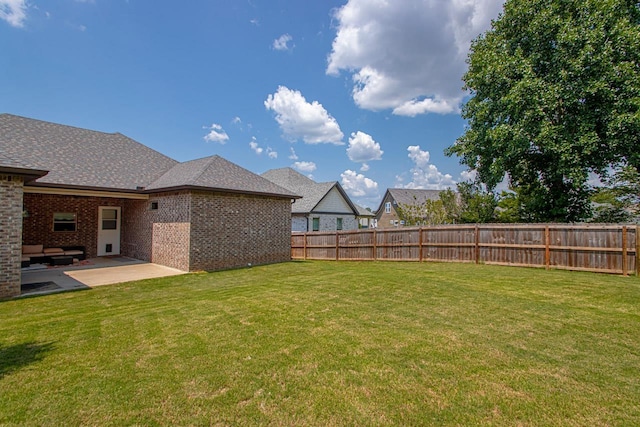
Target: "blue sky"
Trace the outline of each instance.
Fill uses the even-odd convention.
[[[470,177],[455,157],[447,158],[442,152],[463,133],[465,124],[458,111],[465,96],[461,80],[470,41],[488,28],[501,11],[502,0],[191,0],[182,2],[155,0],[0,0],[0,112],[107,132],[120,132],[181,162],[217,154],[256,173],[290,166],[318,181],[339,181],[356,203],[376,209],[387,187],[441,189]]]

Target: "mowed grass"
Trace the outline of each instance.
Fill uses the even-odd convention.
[[[292,262],[225,272],[194,274],[101,287],[91,290],[0,302],[0,425],[453,425],[556,426],[640,425],[640,278],[465,264],[407,263]]]

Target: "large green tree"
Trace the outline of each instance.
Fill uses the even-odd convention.
[[[446,153],[460,156],[461,162],[478,171],[478,180],[492,190],[507,174],[512,188],[517,188],[528,217],[535,221],[577,221],[588,217],[590,208],[588,179],[591,172],[604,177],[609,167],[629,166],[640,167],[640,6],[637,0],[507,0],[503,12],[488,31],[473,42],[468,59],[469,68],[463,79],[471,97],[463,107],[463,117],[469,122],[466,131]]]

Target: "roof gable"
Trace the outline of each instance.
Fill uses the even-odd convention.
[[[356,215],[357,213],[352,208],[347,200],[346,200],[338,189],[338,187],[334,185],[317,204],[312,211],[321,212],[342,213]]]

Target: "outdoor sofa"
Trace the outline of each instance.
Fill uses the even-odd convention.
[[[84,260],[86,257],[85,247],[81,246],[66,246],[51,248],[44,248],[44,245],[41,244],[37,245],[22,245],[22,267],[27,267],[32,263],[51,263],[51,257],[66,256],[71,256],[79,260]]]

